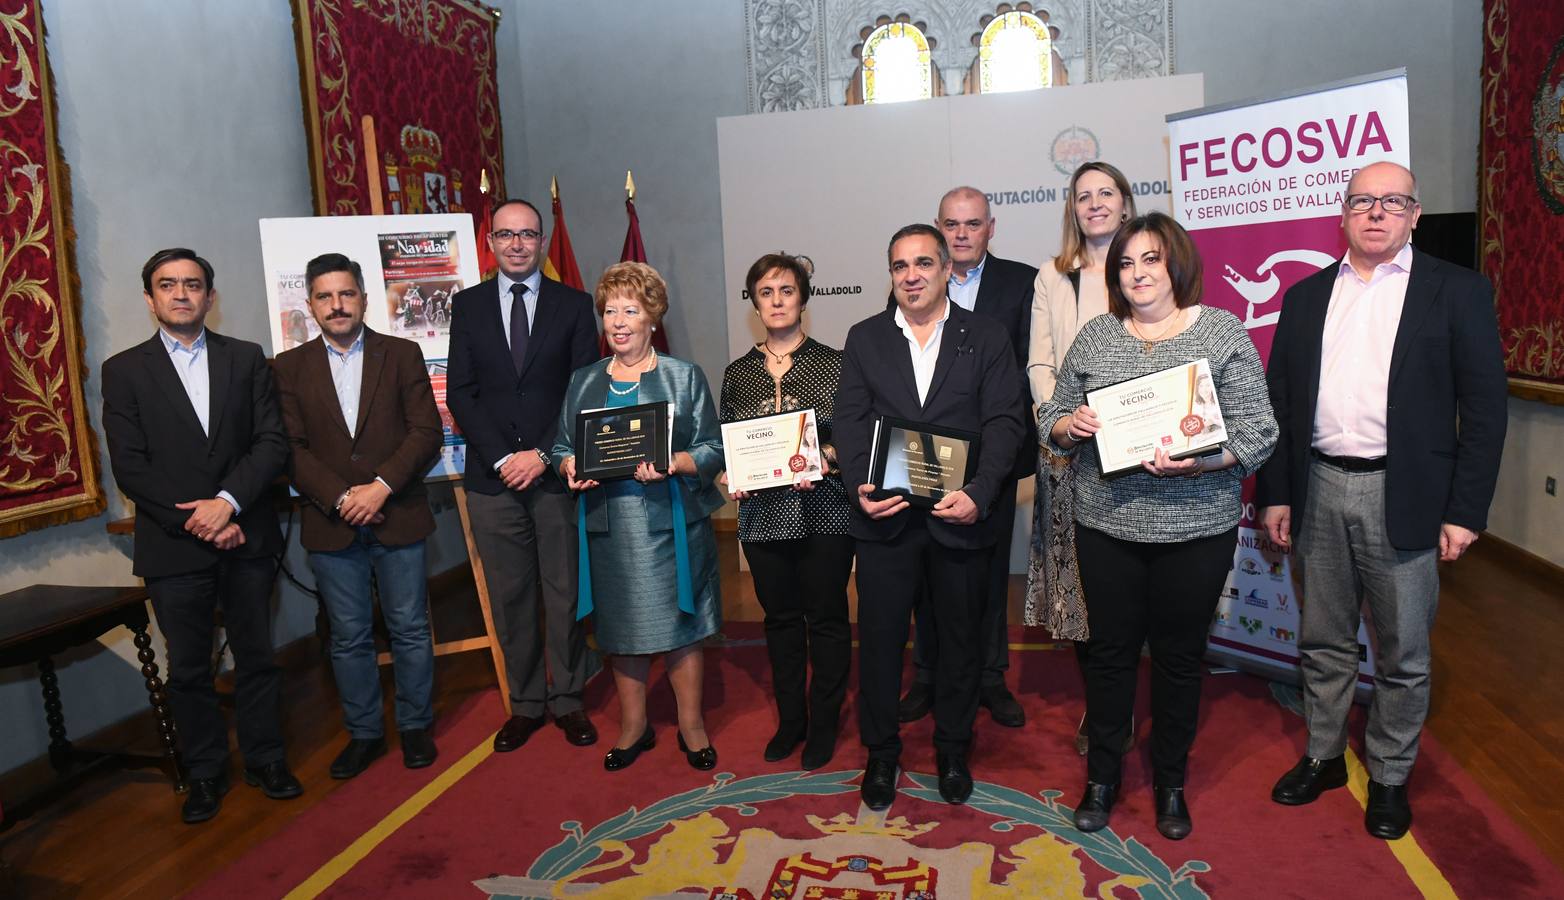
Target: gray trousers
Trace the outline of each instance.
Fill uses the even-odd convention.
[[[1384,473],[1349,473],[1315,459],[1311,467],[1307,508],[1302,521],[1293,524],[1298,570],[1303,590],[1299,647],[1304,686],[1304,709],[1309,733],[1308,756],[1328,759],[1342,754],[1347,746],[1347,717],[1353,697],[1359,659],[1357,636],[1361,607],[1366,600],[1377,643],[1374,690],[1366,733],[1367,768],[1372,779],[1390,785],[1404,784],[1411,774],[1429,705],[1431,660],[1430,636],[1438,601],[1437,549],[1404,551],[1391,546],[1385,526]]]
[[[578,550],[573,498],[567,493],[549,493],[535,487],[522,492],[505,490],[495,496],[469,492],[467,499],[470,522],[488,586],[495,627],[505,659],[513,714],[531,717],[543,716],[545,708],[557,717],[581,709],[586,670],[584,630],[576,619]]]

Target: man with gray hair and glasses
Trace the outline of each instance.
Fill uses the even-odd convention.
[[[1256,500],[1268,538],[1286,548],[1296,539],[1295,562],[1304,594],[1299,641],[1308,741],[1304,756],[1273,788],[1273,801],[1299,806],[1346,782],[1347,717],[1357,680],[1360,607],[1367,602],[1378,641],[1374,689],[1365,742],[1369,779],[1365,826],[1372,836],[1392,840],[1406,834],[1412,819],[1407,790],[1430,697],[1430,634],[1438,601],[1438,563],[1458,560],[1484,527],[1496,483],[1507,420],[1507,386],[1491,285],[1481,274],[1422,253],[1409,243],[1421,212],[1414,175],[1402,166],[1382,161],[1359,169],[1348,186],[1341,218],[1348,249],[1344,259],[1288,289],[1267,370],[1271,399],[1282,432],[1274,454],[1258,474]]]

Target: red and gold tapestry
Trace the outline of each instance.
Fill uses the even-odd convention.
[[[481,205],[480,177],[486,167],[491,184],[504,185],[503,154],[496,78],[495,35],[498,12],[465,0],[293,0],[316,214],[325,215],[371,214],[374,194],[382,198],[384,214],[474,211]],[[363,117],[372,116],[376,167],[366,165]]]
[[[1564,403],[1564,283],[1558,276],[1564,265],[1564,4],[1485,0],[1481,159],[1479,175],[1480,267],[1494,282],[1512,394]]]
[[[80,324],[79,283],[74,260],[74,235],[70,223],[69,173],[58,147],[52,80],[46,59],[41,4],[36,0],[0,0],[0,177],[4,183],[0,215],[0,343],[4,357],[0,373],[0,538],[95,515],[104,510],[105,500],[99,478],[97,451],[82,393],[84,344]]]

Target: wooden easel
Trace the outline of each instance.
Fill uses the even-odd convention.
[[[502,702],[507,717],[511,715],[510,693],[503,652],[496,635],[490,598],[484,571],[475,543],[467,506],[467,495],[457,475],[442,478],[430,479],[428,483],[451,482],[464,535],[465,543],[483,619],[485,632],[483,636],[447,641],[434,640],[434,656],[486,649],[490,652]],[[371,212],[375,215],[384,215],[384,202],[380,178],[381,173],[373,116],[366,115],[360,120]],[[388,652],[378,654],[379,665],[389,664],[392,658]]]

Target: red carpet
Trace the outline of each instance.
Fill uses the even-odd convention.
[[[607,774],[599,763],[617,729],[610,679],[594,679],[587,704],[604,737],[595,748],[573,749],[550,727],[514,754],[488,755],[481,749],[502,720],[493,695],[475,698],[437,728],[443,756],[435,768],[414,773],[385,762],[375,766],[192,895],[228,898],[326,895],[333,897],[721,897],[744,898],[1163,897],[1540,897],[1564,895],[1564,877],[1427,736],[1413,784],[1414,838],[1388,845],[1363,833],[1361,804],[1347,789],[1330,792],[1310,807],[1286,808],[1269,801],[1270,784],[1300,755],[1305,736],[1292,691],[1243,674],[1209,676],[1188,791],[1196,829],[1183,843],[1165,840],[1154,829],[1145,741],[1149,732],[1143,683],[1138,747],[1127,761],[1122,797],[1109,829],[1091,836],[1074,832],[1069,818],[1085,774],[1071,737],[1083,706],[1072,654],[1063,649],[1018,651],[1012,656],[1029,724],[1019,731],[997,727],[982,712],[972,766],[979,785],[968,807],[940,803],[932,780],[931,720],[905,728],[907,770],[886,822],[859,807],[856,783],[862,759],[850,700],[836,759],[817,774],[760,760],[774,725],[767,664],[756,626],[733,626],[727,644],[708,651],[707,722],[721,757],[714,774],[690,770],[676,746],[671,691],[660,682],[651,700],[658,745],[627,771]]]

